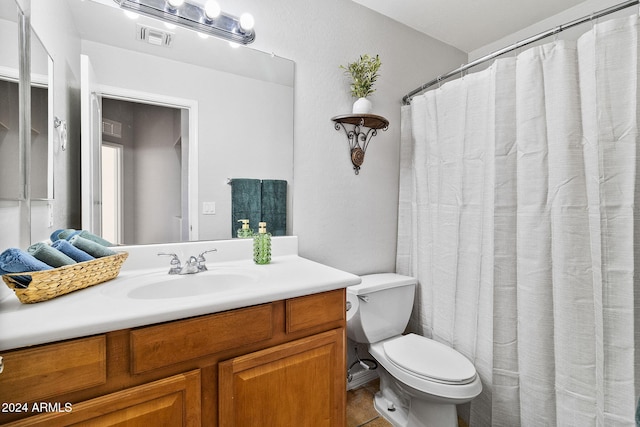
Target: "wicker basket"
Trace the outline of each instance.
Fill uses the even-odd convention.
[[[2,276],[5,283],[13,290],[21,303],[33,303],[45,301],[62,295],[107,281],[117,277],[123,263],[128,256],[128,252],[119,252],[114,255],[104,257],[89,261],[82,262],[44,271],[7,274]],[[18,280],[14,279],[14,276],[31,276],[31,281],[25,289]]]

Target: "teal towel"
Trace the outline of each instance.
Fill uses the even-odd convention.
[[[99,236],[89,232],[86,230],[81,230],[79,234],[82,237],[97,243],[103,246],[108,247],[115,246],[110,242],[106,240]]]
[[[80,234],[80,230],[70,229],[64,229],[57,233],[57,239],[55,240],[69,240],[74,236]],[[53,238],[51,239],[54,240]],[[53,237],[53,233],[52,236]]]
[[[282,236],[286,235],[287,194],[287,181],[283,180],[263,180],[261,191],[261,221],[266,222],[268,231],[274,236]]]
[[[77,263],[77,262],[57,249],[52,247],[47,244],[39,242],[41,243],[36,243],[27,248],[27,252],[39,260],[55,268]]]
[[[93,241],[84,238],[78,235],[74,235],[69,241],[72,245],[81,250],[96,258],[98,258],[106,256],[115,255],[116,253],[108,248],[101,245]]]
[[[258,224],[261,220],[261,181],[257,179],[232,179],[231,184],[232,217],[231,220],[232,231],[231,233],[232,237],[236,237],[237,229],[241,226],[238,220],[247,219],[250,221],[250,228],[254,230],[258,230]]]

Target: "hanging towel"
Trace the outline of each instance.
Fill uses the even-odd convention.
[[[95,242],[82,237],[78,235],[74,235],[69,241],[72,245],[81,250],[97,258],[106,256],[115,255],[115,252],[106,247],[99,244]]]
[[[231,186],[232,216],[231,221],[232,230],[231,235],[236,238],[236,233],[239,226],[238,220],[247,219],[250,221],[250,228],[254,230],[258,230],[258,224],[261,220],[261,181],[257,179],[234,179],[230,182]]]
[[[67,241],[65,240],[56,240],[51,246],[56,249],[68,256],[77,262],[82,262],[96,259],[94,257],[82,250],[77,248]]]
[[[266,222],[269,232],[274,236],[282,236],[286,235],[287,192],[287,180],[262,180],[261,203],[261,221]]]
[[[32,255],[37,259],[55,268],[77,263],[76,261],[57,249],[44,243],[40,242],[32,245],[27,248],[27,252]]]

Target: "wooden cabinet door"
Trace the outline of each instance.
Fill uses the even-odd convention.
[[[162,426],[167,427],[199,427],[201,423],[201,398],[200,371],[197,370],[131,388],[72,405],[69,412],[52,412],[34,416],[6,425],[11,427],[24,426],[40,426],[44,427],[63,426],[103,427],[101,426],[140,427]]]
[[[345,423],[346,385],[346,366],[344,347],[345,336],[344,327],[333,330],[219,363],[219,427],[279,427],[284,426],[343,427]]]

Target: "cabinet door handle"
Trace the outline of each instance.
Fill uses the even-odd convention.
[[[4,357],[0,356],[0,375],[3,372],[4,368],[3,358]]]

